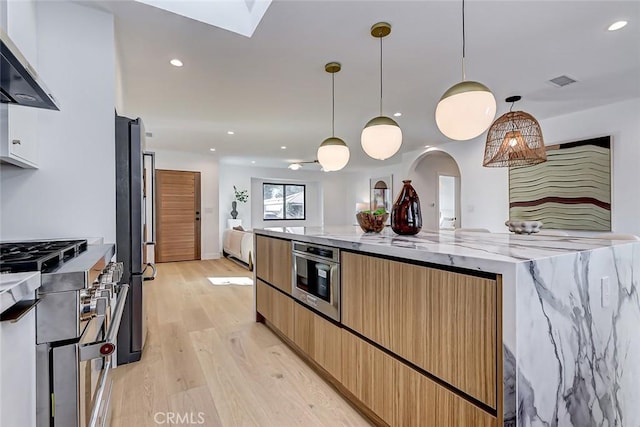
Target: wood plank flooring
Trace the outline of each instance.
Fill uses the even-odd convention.
[[[287,427],[336,426],[370,426],[368,422],[267,328],[254,322],[252,286],[225,285],[213,286],[206,277],[252,277],[250,272],[225,259],[159,264],[157,280],[144,284],[145,309],[148,317],[148,334],[142,361],[118,367],[114,372],[112,427],[175,426],[179,425]]]

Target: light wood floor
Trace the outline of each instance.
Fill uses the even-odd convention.
[[[271,332],[264,325],[255,323],[253,311],[253,286],[213,286],[206,277],[252,276],[250,272],[225,259],[215,260],[159,264],[157,280],[144,284],[145,309],[148,316],[148,334],[142,361],[116,368],[114,376],[112,427],[129,427],[182,425],[229,426],[293,427],[298,426],[367,426],[371,425]],[[171,413],[191,416],[190,420],[173,418],[174,423],[170,422]]]

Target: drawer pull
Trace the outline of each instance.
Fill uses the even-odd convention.
[[[12,140],[12,144],[15,145],[21,145],[21,140],[17,139],[13,139],[15,140]]]

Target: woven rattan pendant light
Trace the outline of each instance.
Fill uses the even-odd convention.
[[[336,171],[345,167],[349,160],[350,156],[349,148],[343,140],[335,136],[335,78],[335,74],[341,70],[341,65],[336,62],[332,62],[325,65],[325,71],[331,74],[332,78],[332,136],[323,141],[317,151],[317,157],[320,164],[325,172]]]
[[[547,158],[542,132],[538,121],[528,113],[521,111],[512,111],[514,103],[520,100],[521,96],[512,96],[504,100],[512,104],[510,111],[498,118],[489,129],[486,142],[483,166],[488,167],[506,167],[531,165],[545,162]]]

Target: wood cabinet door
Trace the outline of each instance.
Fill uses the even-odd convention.
[[[390,261],[378,258],[346,252],[342,252],[341,271],[342,276],[341,289],[342,294],[341,305],[341,318],[343,324],[367,337],[388,348],[391,340],[390,318],[389,320],[391,290],[390,277]]]
[[[293,341],[301,350],[315,360],[314,355],[315,344],[314,333],[315,330],[314,325],[314,320],[315,314],[308,309],[300,305],[294,303],[294,328]]]
[[[277,329],[290,339],[294,340],[294,306],[295,304],[291,298],[274,289],[260,280],[256,281],[256,307],[258,312],[263,316]]]
[[[436,383],[427,377],[394,359],[393,366],[393,394],[394,394],[391,425],[395,426],[412,427],[432,426],[445,427],[459,427],[463,426],[484,427],[497,427],[497,419],[449,390]]]
[[[497,408],[497,329],[498,325],[497,310],[497,281],[488,279],[363,255],[342,252],[342,318],[345,325],[448,383],[492,407]]]
[[[379,417],[389,425],[393,425],[393,400],[397,397],[393,384],[393,371],[394,359],[351,333],[343,329],[341,333],[342,343],[342,383],[350,392]]]
[[[300,304],[294,303],[294,336],[293,341],[299,348],[335,378],[341,382],[342,377],[342,353],[341,328],[328,321]]]
[[[391,350],[441,379],[496,409],[497,332],[496,305],[497,281],[463,274],[392,261],[390,271],[390,281],[396,289],[390,295]]]
[[[342,351],[341,328],[326,320],[319,316],[314,314],[313,355],[314,360],[334,377],[339,381],[342,381]]]
[[[257,235],[256,238],[256,252],[255,256],[256,270],[257,277],[291,295],[292,281],[292,264],[291,243],[290,241]]]

